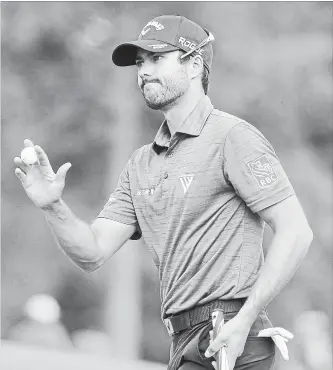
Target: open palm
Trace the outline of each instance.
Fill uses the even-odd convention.
[[[35,145],[29,140],[24,140],[24,147],[34,147],[39,161],[32,165],[27,165],[18,157],[13,158],[16,165],[15,174],[20,180],[29,198],[39,207],[45,207],[58,200],[61,196],[65,183],[66,174],[71,166],[71,163],[66,163],[60,167],[56,174],[54,173],[47,156],[41,147]]]

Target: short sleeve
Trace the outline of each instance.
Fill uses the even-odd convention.
[[[141,230],[138,223],[135,211],[132,200],[129,171],[130,169],[130,161],[128,161],[121,174],[116,188],[114,192],[110,195],[109,199],[100,213],[97,218],[105,218],[125,224],[132,225],[136,225],[136,232],[132,235],[131,240],[137,240],[141,238]]]
[[[233,186],[235,191],[245,202],[252,212],[256,213],[285,199],[294,194],[294,190],[272,146],[260,131],[253,126],[246,122],[241,122],[232,128],[227,135],[223,150],[223,171],[226,181]]]

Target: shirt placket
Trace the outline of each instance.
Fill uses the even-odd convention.
[[[171,177],[173,162],[171,159],[174,157],[179,139],[178,138],[177,133],[176,133],[169,143],[167,151],[165,152],[164,159],[164,164],[162,172],[162,177],[161,181],[162,185],[162,196],[163,198],[168,196],[171,188],[171,184],[170,182],[172,181]]]

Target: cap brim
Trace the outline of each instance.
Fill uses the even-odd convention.
[[[140,48],[147,51],[156,53],[157,52],[167,52],[176,50],[180,49],[177,47],[162,41],[152,40],[140,40],[134,41],[124,43],[117,46],[113,52],[112,57],[113,63],[118,66],[126,66],[135,65],[137,54],[138,49]]]

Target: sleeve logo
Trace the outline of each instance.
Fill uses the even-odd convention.
[[[248,163],[247,164],[258,184],[261,188],[266,188],[270,186],[275,182],[277,181],[277,176],[266,154],[265,154],[260,157]]]

